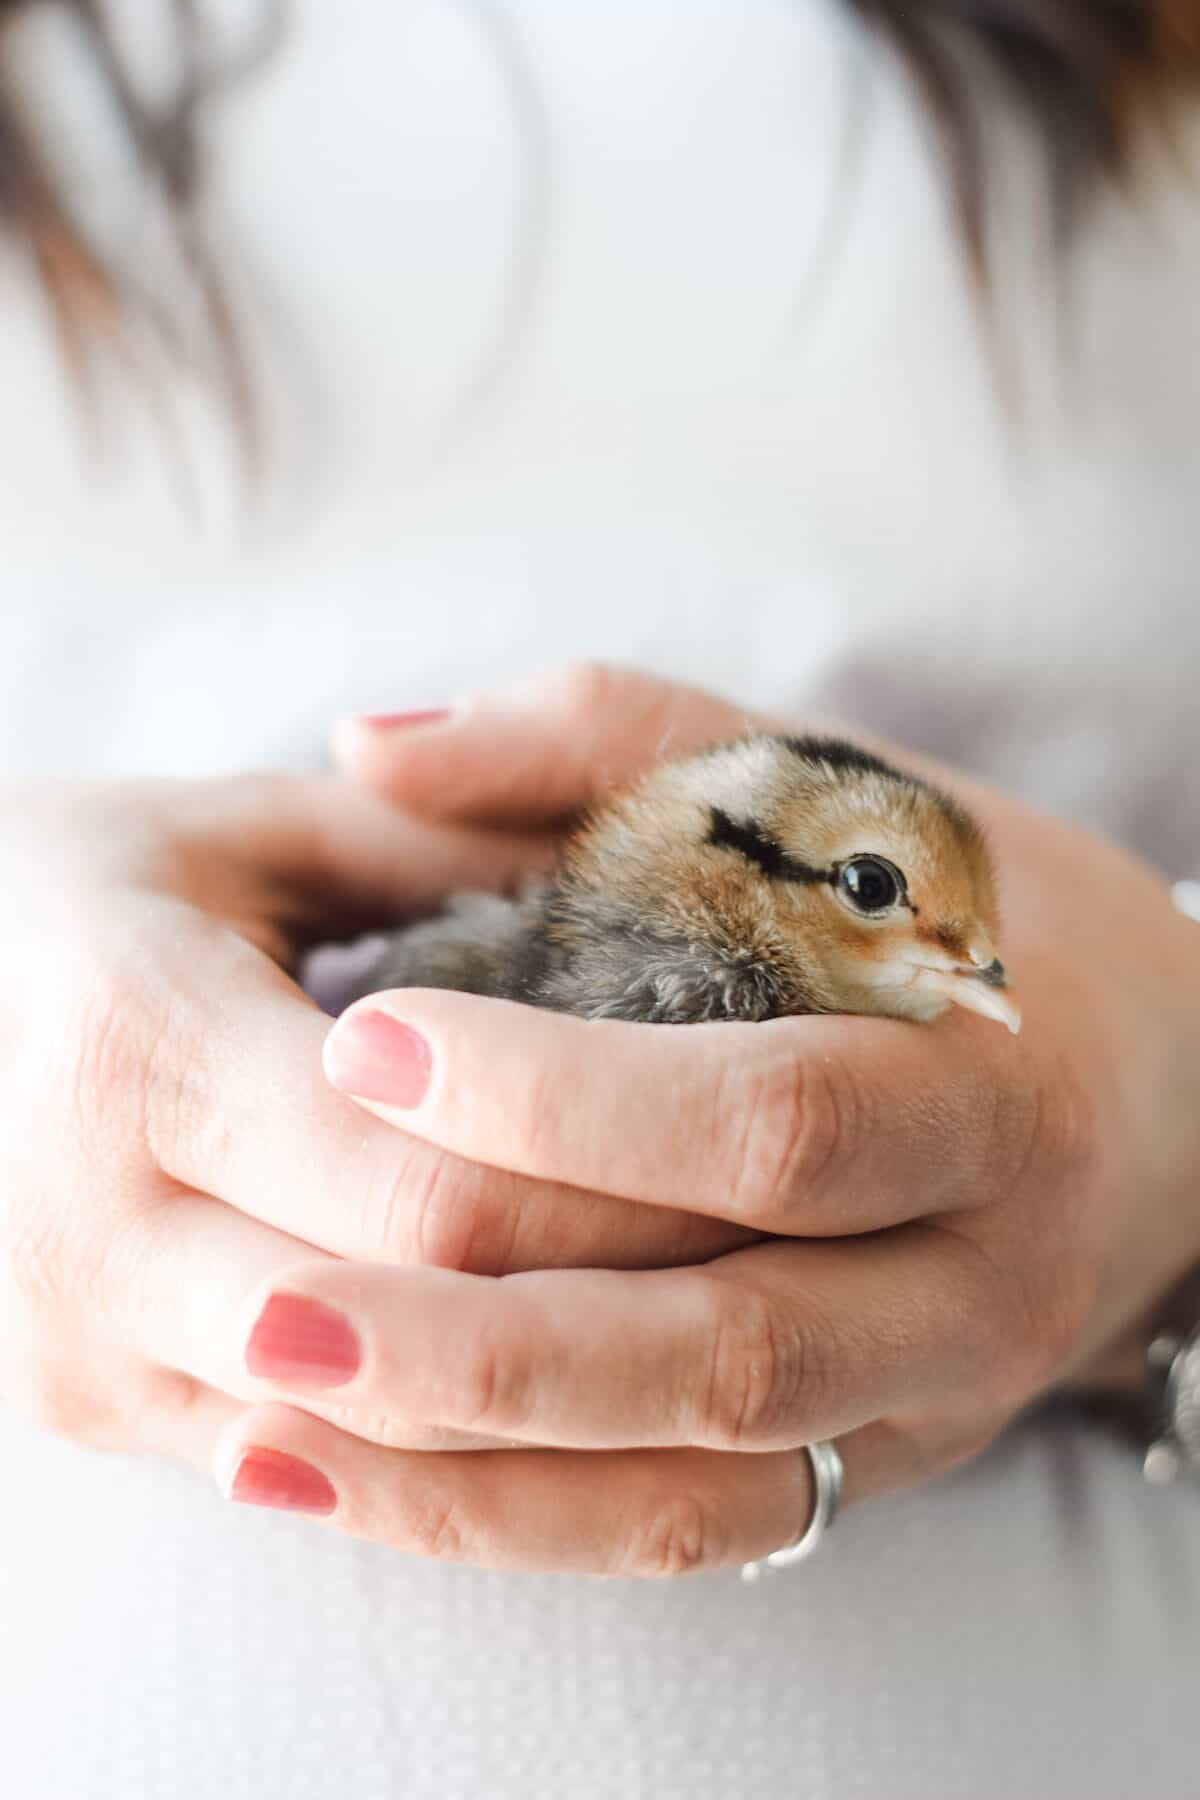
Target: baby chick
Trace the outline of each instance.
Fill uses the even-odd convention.
[[[443,917],[398,933],[358,987],[358,994],[399,986],[442,987],[513,999],[587,1017],[679,1023],[723,1019],[753,1021],[802,1012],[862,1013],[927,1022],[955,1003],[1019,1030],[1020,1016],[996,952],[997,912],[991,861],[980,829],[962,808],[938,789],[841,739],[758,735],[659,765],[602,806],[569,838],[554,877],[518,902],[485,895],[460,896]]]

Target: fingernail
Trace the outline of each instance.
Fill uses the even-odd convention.
[[[250,1375],[283,1382],[298,1382],[317,1387],[334,1387],[346,1384],[358,1371],[362,1356],[357,1335],[345,1315],[310,1298],[285,1292],[271,1295],[260,1313],[246,1344],[245,1365]]]
[[[235,1472],[230,1490],[230,1499],[247,1504],[328,1516],[335,1510],[337,1503],[336,1491],[321,1471],[298,1458],[276,1450],[254,1446],[244,1452]]]
[[[359,722],[374,730],[389,731],[428,725],[441,721],[449,717],[451,709],[447,707],[439,707],[387,713],[360,715]]]
[[[335,1024],[326,1040],[324,1059],[325,1073],[334,1087],[355,1098],[377,1101],[401,1108],[415,1108],[423,1098],[430,1082],[432,1058],[428,1042],[410,1027],[379,1010],[369,1009],[346,1014]]]

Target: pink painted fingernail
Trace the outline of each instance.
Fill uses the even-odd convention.
[[[246,1342],[245,1363],[248,1372],[255,1377],[325,1388],[343,1385],[355,1376],[361,1364],[360,1342],[350,1322],[342,1313],[302,1295],[282,1292],[269,1296]]]
[[[428,725],[441,721],[449,717],[451,709],[447,707],[438,707],[388,713],[359,715],[359,722],[374,730],[389,731]]]
[[[233,1500],[247,1504],[327,1516],[335,1510],[337,1503],[336,1491],[321,1471],[298,1458],[276,1450],[253,1446],[243,1453],[233,1478],[229,1495]]]
[[[336,1022],[326,1040],[324,1059],[325,1073],[334,1087],[353,1097],[385,1103],[400,1108],[416,1108],[426,1093],[431,1075],[432,1059],[429,1044],[419,1033],[383,1011],[370,1009],[351,1012]]]

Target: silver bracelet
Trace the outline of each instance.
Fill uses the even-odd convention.
[[[1168,1485],[1185,1469],[1200,1469],[1200,1323],[1186,1336],[1163,1334],[1153,1341],[1147,1354],[1153,1436],[1143,1462],[1144,1477],[1154,1485]]]
[[[1200,922],[1200,879],[1185,879],[1175,883],[1170,891],[1172,901],[1178,911],[1193,920]]]
[[[1184,1469],[1200,1469],[1200,1322],[1188,1333],[1162,1333],[1153,1340],[1147,1352],[1148,1399],[1151,1412],[1151,1441],[1142,1463],[1145,1479],[1155,1485],[1167,1485]],[[1182,880],[1171,887],[1171,901],[1182,914],[1200,923],[1200,880]]]

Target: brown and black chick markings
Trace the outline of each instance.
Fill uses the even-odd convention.
[[[1021,1019],[996,952],[998,920],[991,860],[980,829],[958,804],[929,784],[840,739],[758,735],[661,764],[597,809],[568,839],[554,876],[519,902],[470,894],[455,899],[444,916],[396,934],[358,992],[408,986],[443,987],[516,1000],[587,1017],[678,1023],[725,1019],[752,1021],[799,1013],[866,1013],[926,1022],[956,1003],[1018,1029]]]

